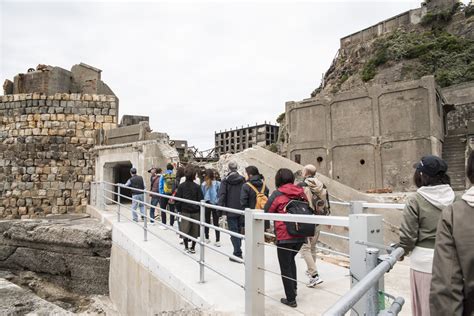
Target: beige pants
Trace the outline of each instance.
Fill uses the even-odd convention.
[[[320,233],[320,231],[319,226],[316,226],[315,233],[313,237],[310,237],[306,238],[306,242],[302,246],[300,251],[302,256],[306,263],[308,272],[311,276],[315,276],[318,272],[316,264],[316,246]]]
[[[411,269],[410,270],[411,299],[412,301],[412,316],[430,316],[429,303],[429,298],[431,282],[432,274],[418,271]]]

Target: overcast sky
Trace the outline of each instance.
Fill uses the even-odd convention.
[[[311,91],[319,85],[322,74],[330,64],[339,47],[340,38],[407,10],[418,7],[421,0],[363,2],[359,1],[308,1],[304,2],[286,1],[227,1],[119,2],[78,2],[10,1],[0,0],[0,80],[7,78],[12,79],[14,75],[42,63],[70,69],[72,65],[83,62],[102,69],[102,78],[120,98],[120,115],[133,114],[150,116],[152,130],[168,133],[172,139],[185,139],[202,150],[213,146],[215,131],[268,121],[275,122],[277,116],[284,111],[285,102],[309,97]]]

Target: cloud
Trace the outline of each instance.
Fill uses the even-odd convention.
[[[210,148],[214,142],[214,131],[265,121],[274,121],[284,109],[285,101],[307,98],[313,89],[319,85],[322,74],[330,64],[339,46],[339,38],[409,9],[418,7],[420,0],[399,2],[299,2],[283,1],[271,3],[267,1],[223,2],[112,2],[21,2],[3,1],[0,12],[0,73],[2,78],[11,78],[16,74],[40,63],[55,65],[68,69],[74,64],[84,62],[102,69],[103,79],[120,98],[120,114],[149,115],[153,130],[169,133],[172,138],[185,139],[202,149]]]

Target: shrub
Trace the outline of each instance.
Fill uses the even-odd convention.
[[[370,61],[365,64],[363,69],[362,70],[361,77],[364,82],[366,82],[374,78],[376,74],[376,68],[373,62],[371,61]]]
[[[279,124],[283,124],[281,123],[285,120],[286,114],[284,111],[283,113],[282,113],[277,117],[276,122]]]

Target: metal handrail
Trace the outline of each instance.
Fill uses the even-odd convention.
[[[348,292],[343,296],[329,309],[322,315],[327,316],[336,316],[343,315],[347,312],[383,277],[385,273],[392,269],[399,258],[403,256],[404,252],[403,248],[396,248],[390,255],[385,257],[378,265],[363,278]]]
[[[129,187],[119,183],[111,183],[106,181],[102,181],[102,183],[127,189],[132,189],[139,192],[155,196],[173,200],[183,202],[188,204],[200,206],[203,205],[204,207],[211,208],[218,210],[237,214],[244,215],[245,213],[244,211],[226,207],[195,201],[185,199],[165,194],[155,192],[144,189],[138,189]],[[98,182],[93,182],[96,183]]]

